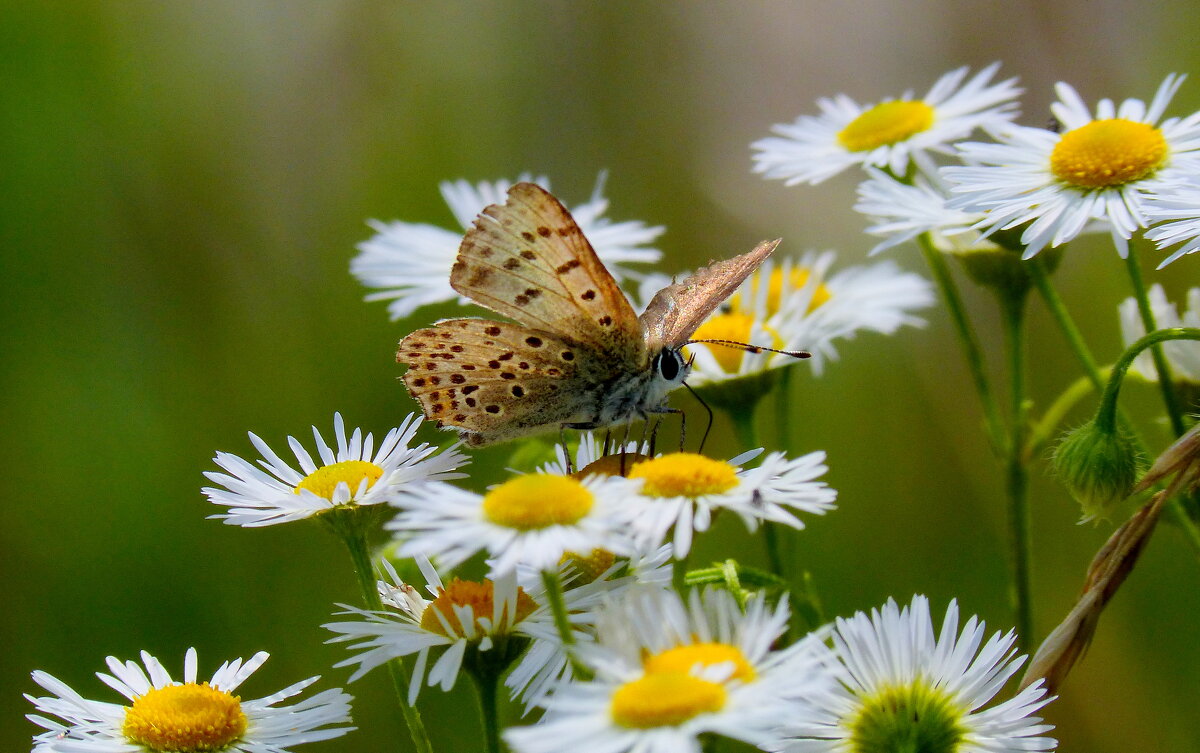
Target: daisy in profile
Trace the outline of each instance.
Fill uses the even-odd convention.
[[[329,623],[322,626],[337,634],[329,643],[348,643],[353,656],[338,663],[334,667],[355,666],[350,682],[393,659],[413,655],[417,656],[408,691],[408,704],[414,704],[423,686],[452,690],[463,669],[478,666],[484,653],[490,666],[511,669],[505,683],[517,699],[528,703],[543,696],[548,686],[571,674],[570,664],[546,600],[540,577],[521,579],[516,571],[477,581],[455,578],[446,583],[426,558],[416,557],[416,563],[426,583],[424,594],[413,585],[403,582],[388,561],[383,562],[389,579],[377,582],[384,608],[378,612],[340,604],[349,620]],[[575,642],[588,642],[587,617],[609,589],[605,585],[590,584],[565,590],[564,603],[571,616]]]
[[[586,753],[700,753],[702,736],[718,735],[757,745],[770,739],[772,730],[805,712],[806,698],[828,691],[827,650],[814,638],[780,651],[771,650],[788,625],[786,601],[772,608],[761,597],[752,597],[742,610],[732,595],[721,590],[692,591],[686,604],[673,590],[647,589],[631,591],[606,607],[597,628],[597,644],[582,647],[581,655],[595,673],[593,680],[561,682],[542,702],[548,712],[537,725],[507,729],[504,739],[516,753],[557,753],[566,749]]]
[[[1193,180],[1163,188],[1161,192],[1147,197],[1143,206],[1148,223],[1157,225],[1146,232],[1145,237],[1155,242],[1161,251],[1179,244],[1183,244],[1157,266],[1160,270],[1177,259],[1200,250],[1200,185]]]
[[[254,433],[249,434],[251,442],[262,456],[257,466],[233,454],[218,451],[214,461],[225,473],[205,472],[204,476],[221,487],[207,487],[201,490],[212,503],[230,508],[211,517],[232,525],[259,527],[308,518],[333,509],[374,505],[387,501],[401,489],[414,485],[466,477],[454,471],[470,461],[454,447],[443,451],[426,443],[410,447],[422,420],[412,413],[397,427],[387,433],[376,452],[372,435],[356,428],[348,439],[341,413],[334,413],[335,449],[329,446],[314,425],[313,432],[318,458],[314,459],[298,440],[288,436],[288,444],[296,459],[298,470],[285,461]]]
[[[602,549],[622,556],[634,550],[617,517],[619,502],[628,495],[631,481],[618,477],[591,475],[581,480],[558,474],[536,473],[516,476],[481,495],[443,483],[406,487],[391,502],[402,512],[386,526],[401,539],[400,556],[430,556],[451,569],[481,550],[488,552],[491,577],[497,577],[522,565],[538,571],[555,570],[565,553]]]
[[[868,217],[873,223],[865,232],[883,239],[868,252],[873,255],[928,234],[933,246],[944,253],[968,253],[978,250],[994,250],[997,246],[985,240],[980,240],[980,234],[974,227],[984,215],[950,208],[948,204],[951,198],[945,186],[934,176],[918,176],[911,184],[902,182],[877,169],[869,168],[868,179],[857,186],[858,200],[854,210]]]
[[[902,271],[891,261],[830,272],[837,256],[831,252],[805,254],[801,259],[767,260],[741,287],[725,308],[714,313],[693,335],[694,340],[713,339],[756,344],[784,350],[804,350],[812,353],[812,369],[819,374],[826,360],[837,357],[835,341],[851,338],[861,330],[890,334],[905,325],[921,326],[925,322],[911,312],[933,305],[934,297],[930,283],[918,275]],[[689,346],[689,353],[695,356],[690,384],[697,387],[755,375],[797,362],[786,354],[768,352],[752,353],[726,346],[701,344]]]
[[[659,546],[673,529],[672,542],[673,556],[680,559],[689,553],[694,532],[707,531],[716,510],[727,509],[739,516],[750,530],[755,530],[760,522],[776,522],[801,530],[805,524],[793,513],[822,514],[834,507],[837,492],[819,479],[827,470],[824,452],[818,451],[790,460],[781,452],[769,453],[757,467],[747,469],[740,466],[762,451],[754,450],[725,461],[715,460],[695,453],[679,452],[663,455],[634,465],[627,478],[635,483],[621,507],[623,525],[639,547],[646,550]]]
[[[1014,655],[1015,634],[995,634],[984,643],[985,625],[972,616],[958,632],[958,606],[952,601],[940,630],[935,634],[926,597],[916,596],[911,605],[900,608],[890,599],[881,610],[837,620],[833,633],[837,682],[830,692],[810,698],[816,710],[810,718],[787,724],[785,739],[763,746],[766,750],[790,753],[870,753],[874,751],[910,750],[934,753],[1011,753],[1054,750],[1057,741],[1042,735],[1052,729],[1033,714],[1051,700],[1040,680],[1020,691],[1015,697],[984,709],[1026,659]]]
[[[65,684],[41,670],[33,673],[34,681],[54,696],[42,697],[25,696],[40,712],[26,718],[47,730],[33,738],[33,753],[155,753],[167,751],[211,751],[225,753],[285,753],[294,745],[336,738],[350,732],[350,696],[338,689],[325,690],[293,705],[279,706],[281,702],[302,692],[320,678],[312,677],[258,700],[244,701],[233,692],[267,660],[268,654],[260,651],[244,664],[241,658],[222,664],[209,680],[197,682],[197,654],[190,648],[185,655],[183,682],[173,681],[158,659],[142,651],[142,666],[108,657],[107,664],[111,674],[97,673],[98,678],[127,699],[127,705],[86,699]]]
[[[869,105],[861,105],[845,95],[819,100],[820,116],[802,116],[790,124],[778,124],[771,129],[777,135],[753,142],[755,170],[766,177],[786,180],[786,185],[806,183],[815,185],[855,165],[887,169],[898,177],[907,174],[911,162],[924,173],[936,169],[930,153],[952,153],[951,144],[980,128],[991,133],[1016,117],[1016,98],[1021,92],[1013,78],[996,83],[990,82],[1000,65],[996,62],[964,82],[969,69],[962,67],[942,76],[922,99],[911,94]]]
[[[1186,308],[1181,316],[1175,304],[1169,301],[1161,284],[1155,284],[1148,290],[1148,296],[1155,321],[1160,329],[1183,327],[1200,328],[1200,288],[1194,287],[1188,290],[1186,296]],[[1167,359],[1172,376],[1178,380],[1200,387],[1200,341],[1190,340],[1171,340],[1161,344],[1162,350]],[[1127,348],[1146,334],[1136,300],[1131,297],[1123,301],[1119,307],[1120,325],[1124,344]],[[1157,372],[1148,349],[1137,356],[1132,365],[1132,371],[1148,381],[1157,381]]]
[[[1074,239],[1092,221],[1105,225],[1122,259],[1127,255],[1129,236],[1149,223],[1144,207],[1145,198],[1178,180],[1177,176],[1200,168],[1200,113],[1163,120],[1164,112],[1184,77],[1172,74],[1163,81],[1149,106],[1137,99],[1127,99],[1118,107],[1109,99],[1099,101],[1094,116],[1073,87],[1061,82],[1055,86],[1059,99],[1050,109],[1062,127],[1058,130],[1012,126],[997,135],[998,143],[959,143],[959,154],[967,166],[941,168],[956,197],[950,204],[952,208],[987,214],[975,227],[989,231],[1026,226],[1021,235],[1025,259]]]
[[[421,306],[450,301],[469,303],[450,287],[449,276],[465,231],[484,208],[492,204],[503,204],[512,182],[505,180],[472,184],[464,180],[440,183],[440,190],[459,227],[448,230],[430,224],[401,222],[385,223],[373,220],[368,223],[378,234],[358,245],[359,253],[351,262],[351,272],[365,287],[380,289],[366,296],[366,301],[387,300],[390,319],[395,320],[408,316]],[[658,262],[662,252],[649,246],[665,229],[660,226],[648,226],[639,221],[614,222],[604,217],[609,204],[602,194],[604,177],[601,173],[590,201],[570,209],[573,216],[605,265],[619,281],[630,274],[622,264]],[[549,190],[549,180],[523,173],[516,182],[533,182]]]

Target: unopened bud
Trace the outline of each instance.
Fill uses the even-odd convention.
[[[1073,496],[1080,503],[1083,514],[1080,523],[1107,516],[1117,505],[1132,493],[1142,467],[1141,458],[1131,436],[1122,428],[1102,429],[1092,420],[1069,433],[1056,448],[1053,460],[1054,469]]]

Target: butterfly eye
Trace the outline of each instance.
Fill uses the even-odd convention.
[[[679,375],[680,365],[677,354],[673,351],[665,350],[658,355],[655,359],[657,367],[663,378],[668,381],[673,381]]]

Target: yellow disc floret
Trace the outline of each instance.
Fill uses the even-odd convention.
[[[520,530],[532,530],[558,525],[572,525],[588,514],[594,502],[593,494],[578,481],[569,477],[550,474],[528,474],[510,480],[487,493],[483,500],[483,511],[488,520],[496,524]]]
[[[135,699],[132,705],[126,709],[122,733],[128,741],[155,751],[168,751],[175,753],[218,751],[238,740],[247,730],[248,721],[240,705],[240,698],[203,684],[190,683],[153,689]]]
[[[693,498],[706,495],[723,493],[737,486],[739,482],[735,468],[727,463],[711,459],[695,453],[680,452],[662,456],[637,465],[629,474],[630,478],[645,479],[642,492],[651,497],[688,497]]]
[[[586,555],[573,552],[565,552],[560,559],[560,564],[569,564],[579,576],[573,583],[573,587],[593,582],[616,563],[616,558],[613,553],[603,549],[594,549]]]
[[[784,292],[784,268],[776,267],[771,272],[768,285],[766,305],[766,316],[772,316],[779,312],[782,305]],[[801,290],[809,283],[812,273],[809,268],[796,266],[791,268],[788,276],[789,292]],[[813,291],[805,313],[810,313],[830,300],[832,294],[824,284],[818,284]],[[752,309],[743,302],[740,293],[730,299],[732,310],[736,312],[747,312]],[[756,301],[760,285],[761,273],[757,272],[751,278],[751,295]]]
[[[383,469],[373,463],[360,460],[350,460],[336,463],[319,468],[308,475],[293,490],[296,495],[302,490],[306,490],[331,501],[335,489],[340,482],[345,482],[352,494],[356,492],[363,479],[367,479],[367,488],[371,487],[383,475]]]
[[[452,638],[466,637],[462,623],[455,611],[455,607],[469,607],[474,621],[472,635],[476,638],[482,637],[485,632],[479,622],[480,618],[492,621],[495,608],[494,601],[494,587],[492,581],[486,579],[481,582],[460,580],[456,578],[450,582],[426,608],[421,617],[420,625],[425,630]],[[535,610],[537,605],[525,591],[518,586],[515,605],[509,607],[512,611],[494,624],[490,634],[504,633],[527,617]]]
[[[734,311],[711,317],[702,324],[692,336],[697,340],[724,340],[736,343],[749,344],[755,320],[751,315]],[[739,371],[744,354],[743,350],[737,347],[718,344],[706,344],[719,366],[727,373],[735,374]],[[763,325],[762,329],[771,337],[770,347],[782,347],[782,341],[772,329]],[[761,342],[754,344],[765,345]]]
[[[679,646],[645,657],[643,664],[646,673],[680,672],[687,673],[697,666],[706,667],[728,662],[733,664],[733,671],[729,678],[747,682],[753,681],[756,675],[755,670],[738,647],[727,644],[719,643],[697,643]]]
[[[1148,124],[1117,118],[1095,121],[1063,134],[1050,156],[1051,171],[1057,179],[1076,187],[1086,189],[1099,189],[1119,186],[1148,177],[1162,167],[1168,155],[1168,145],[1160,130]]]
[[[719,684],[699,679],[682,672],[665,672],[647,675],[619,687],[613,694],[610,708],[613,721],[619,726],[635,729],[648,729],[681,724],[698,715],[720,711],[725,705],[727,696],[725,688]]]
[[[934,119],[934,109],[922,101],[891,101],[881,103],[864,112],[837,134],[838,142],[846,149],[853,152],[868,151],[905,140],[931,127]]]

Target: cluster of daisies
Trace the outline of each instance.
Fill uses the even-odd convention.
[[[796,458],[753,450],[723,462],[685,451],[651,456],[645,446],[627,445],[615,453],[595,436],[584,435],[572,458],[560,447],[556,459],[477,494],[454,485],[469,460],[456,449],[414,442],[421,420],[411,416],[379,442],[335,416],[332,444],[314,428],[315,454],[289,436],[290,462],[252,433],[257,461],[219,452],[205,495],[223,510],[213,516],[235,526],[258,527],[341,513],[372,515],[388,509],[396,539],[379,561],[381,609],[342,606],[337,620],[324,626],[350,650],[338,667],[354,667],[350,680],[399,659],[412,668],[406,701],[415,704],[422,688],[451,689],[460,675],[490,666],[527,717],[503,734],[513,751],[697,751],[709,736],[731,737],[772,751],[847,750],[863,741],[885,741],[899,726],[915,739],[945,741],[944,750],[1050,750],[1055,746],[1035,712],[1051,699],[1038,682],[1002,703],[988,704],[1021,665],[1012,633],[985,638],[984,626],[972,617],[960,630],[954,603],[936,632],[924,597],[839,621],[789,643],[789,600],[731,588],[677,589],[672,570],[716,516],[727,510],[752,528],[774,523],[803,528],[801,517],[830,511],[837,495],[821,478],[827,470],[821,451]],[[143,653],[141,665],[110,658],[100,679],[126,697],[127,705],[88,700],[45,672],[33,679],[53,695],[28,698],[40,712],[28,717],[46,730],[35,738],[35,751],[275,751],[348,733],[350,696],[335,688],[291,705],[279,705],[317,680],[313,677],[258,700],[244,701],[233,692],[266,660],[266,653],[222,665],[209,681],[198,681],[196,655],[188,651],[182,681],[175,681],[157,659]],[[415,564],[422,583],[404,582],[391,560]],[[483,554],[484,578],[466,578],[460,565]]]

